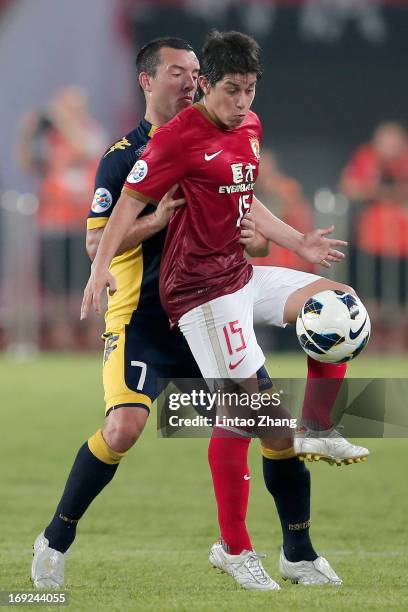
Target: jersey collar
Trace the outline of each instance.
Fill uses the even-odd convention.
[[[144,133],[145,133],[146,137],[151,138],[156,130],[157,130],[157,126],[156,126],[152,124],[144,118],[140,121],[140,126]]]
[[[217,127],[225,130],[226,128],[215,116],[210,113],[209,112],[204,104],[200,101],[201,102],[196,102],[193,106],[211,123]]]

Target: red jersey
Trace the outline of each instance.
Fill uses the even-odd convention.
[[[239,243],[241,219],[251,207],[255,180],[258,174],[260,142],[262,133],[260,121],[255,113],[249,112],[242,125],[232,130],[224,129],[212,119],[202,104],[197,104],[185,110],[164,126],[157,130],[146,150],[129,175],[124,187],[125,192],[142,201],[159,201],[172,185],[179,183],[187,204],[175,210],[169,225],[161,264],[160,283],[160,292],[162,303],[172,323],[177,322],[183,314],[195,307],[223,295],[232,293],[243,287],[251,278],[252,268],[245,258],[243,246]]]

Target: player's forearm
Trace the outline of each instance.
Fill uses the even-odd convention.
[[[125,237],[122,241],[115,255],[119,255],[131,249],[135,248],[148,239],[160,231],[163,227],[158,221],[155,213],[151,213],[141,218],[136,219]]]
[[[271,244],[260,232],[256,231],[254,238],[250,243],[246,245],[245,250],[246,254],[250,257],[266,257],[269,253],[271,248]]]
[[[129,231],[119,246],[115,256],[120,255],[127,251],[135,248],[144,241],[148,239],[161,230],[164,227],[158,222],[154,213],[142,218],[139,218],[134,222]],[[96,229],[88,230],[86,238],[86,249],[90,259],[92,262],[94,260],[103,234],[104,228],[98,228]]]
[[[288,224],[281,220],[272,213],[254,196],[251,211],[254,217],[256,226],[266,240],[271,241],[280,246],[288,249],[296,253],[303,242],[304,235]]]
[[[128,233],[130,227],[134,222],[135,217],[143,210],[145,204],[135,199],[128,195],[122,193],[103,232],[93,264],[93,269],[104,270],[108,268],[113,258],[117,253]]]

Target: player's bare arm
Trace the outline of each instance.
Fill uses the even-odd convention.
[[[252,214],[249,211],[243,218],[240,225],[241,232],[240,243],[245,246],[245,253],[250,257],[265,257],[269,254],[271,246],[270,242],[257,230]]]
[[[132,225],[116,252],[114,256],[118,256],[131,249],[135,248],[161,230],[167,225],[170,215],[164,224],[154,212],[136,220]],[[92,262],[95,259],[98,247],[105,228],[87,229],[86,240],[86,250]]]
[[[171,198],[163,198],[159,203],[155,212],[145,216],[146,217],[136,219],[116,252],[115,256],[120,255],[128,250],[135,248],[167,226],[173,212],[181,204]],[[253,257],[264,257],[268,255],[270,251],[270,243],[261,233],[256,230],[255,223],[251,213],[247,213],[241,223],[241,235],[240,242],[245,246],[245,250],[248,256]],[[105,228],[87,229],[86,240],[86,250],[92,262],[94,260]]]
[[[116,251],[115,256],[120,255],[129,250],[135,248],[148,239],[166,227],[169,222],[174,209],[181,205],[179,202],[170,198],[163,198],[159,203],[155,212],[135,220]],[[92,262],[95,258],[96,254],[105,228],[88,229],[86,236],[86,250]],[[251,236],[253,239],[253,232]]]
[[[91,304],[97,313],[101,314],[100,296],[103,289],[107,286],[112,295],[116,290],[116,283],[114,277],[109,271],[110,264],[127,234],[129,227],[134,223],[134,219],[140,214],[147,204],[126,194],[122,193],[103,232],[96,256],[93,263],[90,276],[84,292],[81,310],[81,319],[85,319],[88,315]],[[185,203],[185,198],[174,200],[173,196],[179,185],[175,185],[164,195],[161,201],[165,210],[178,207]]]
[[[261,231],[265,238],[273,242],[294,252],[307,261],[319,264],[327,268],[331,267],[331,262],[339,262],[345,259],[345,255],[335,247],[346,247],[348,242],[341,240],[326,237],[334,231],[334,225],[326,228],[319,228],[311,232],[304,234],[282,221],[272,213],[254,196],[251,211],[255,221],[256,227]]]

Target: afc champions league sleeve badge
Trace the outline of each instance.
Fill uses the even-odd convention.
[[[108,189],[100,187],[96,189],[92,203],[91,208],[92,211],[97,214],[103,213],[109,209],[112,205],[113,201],[112,195]]]
[[[148,172],[148,168],[147,163],[143,160],[138,160],[133,167],[127,178],[127,182],[133,184],[141,182],[146,176]]]
[[[257,160],[261,159],[260,158],[260,146],[259,141],[257,137],[251,137],[249,140],[251,148]]]

